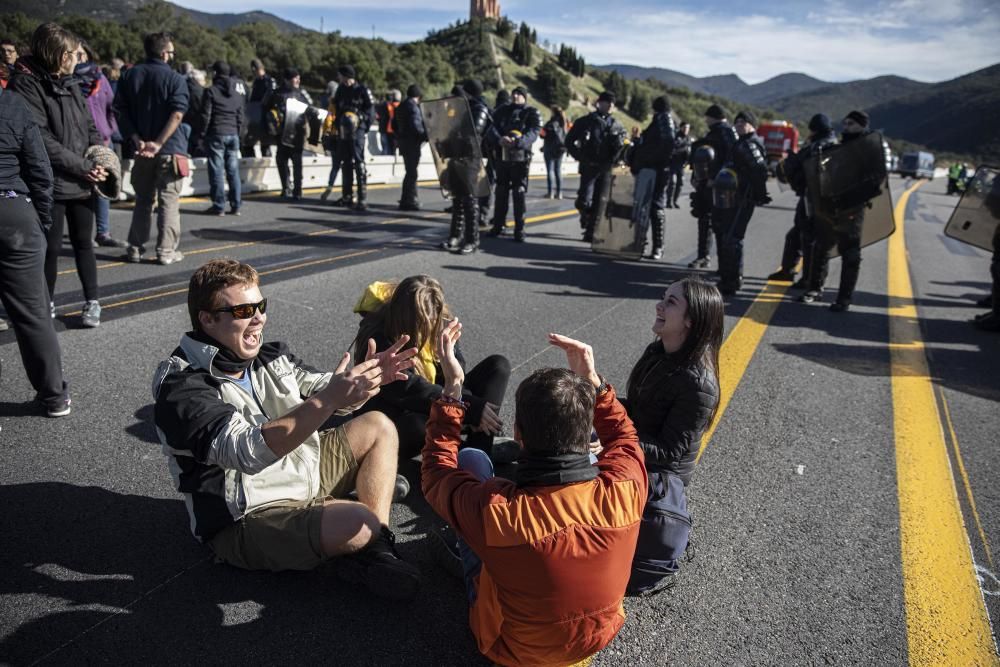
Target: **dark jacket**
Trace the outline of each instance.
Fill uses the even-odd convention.
[[[52,168],[54,179],[53,197],[57,200],[85,199],[92,197],[92,184],[85,178],[93,165],[82,156],[90,145],[103,145],[76,77],[53,78],[36,60],[29,56],[19,59],[8,90],[16,91],[25,101],[40,131]]]
[[[530,161],[532,147],[537,140],[541,130],[541,116],[536,108],[528,105],[516,105],[512,103],[503,106],[495,112],[493,119],[493,124],[487,136],[488,141],[502,160],[512,162],[521,162]],[[503,137],[510,137],[515,139],[513,143],[505,149],[501,146],[500,142]]]
[[[41,134],[33,119],[30,111],[22,98],[11,90],[0,90],[0,191],[12,191],[29,196],[43,226],[48,227],[51,223],[51,209],[53,201],[53,175]]]
[[[674,149],[675,124],[669,111],[656,113],[649,125],[643,132],[633,154],[632,163],[633,170],[646,169],[664,170],[669,167],[670,159]]]
[[[168,121],[171,114],[176,112],[185,113],[189,105],[188,88],[184,77],[174,71],[164,62],[157,59],[148,59],[143,63],[134,66],[125,71],[119,81],[114,103],[122,136],[128,141],[134,134],[144,141],[156,140]],[[161,155],[184,154],[188,153],[188,143],[186,135],[178,129],[164,143],[160,151]]]
[[[728,122],[720,121],[710,126],[705,136],[692,144],[692,150],[702,145],[708,145],[713,148],[715,156],[709,171],[709,178],[714,179],[723,166],[730,158],[730,151],[739,139],[735,130]]]
[[[206,136],[217,136],[240,135],[242,131],[244,122],[244,96],[237,92],[236,82],[233,78],[220,76],[214,79],[212,86],[206,89],[202,101],[201,117]]]
[[[395,114],[396,134],[401,145],[414,146],[428,140],[422,114],[419,104],[415,98],[407,98],[398,107]]]
[[[648,346],[633,369],[634,383],[630,382],[628,398],[624,401],[629,415],[635,425],[645,457],[647,470],[654,472],[670,471],[678,475],[685,485],[689,483],[702,436],[719,401],[719,388],[711,372],[699,364],[680,367],[675,358],[665,352],[661,342],[657,340]]]
[[[284,131],[286,106],[289,99],[294,99],[311,106],[312,101],[307,92],[300,88],[294,88],[286,83],[282,87],[268,95],[263,102],[264,112],[264,126],[267,133],[274,137],[281,137]],[[305,132],[304,116],[300,116],[301,121],[294,138],[294,148],[299,149],[304,148]]]
[[[674,146],[670,162],[672,168],[682,168],[687,162],[690,157],[691,152],[692,140],[689,135],[675,135]]]
[[[359,122],[356,133],[367,133],[375,115],[375,105],[370,90],[361,83],[356,82],[350,86],[343,84],[338,87],[334,95],[333,102],[338,119],[348,112],[354,112],[358,117]]]
[[[548,160],[559,158],[566,153],[566,139],[567,131],[560,119],[553,117],[544,125],[542,132],[543,136],[543,156]]]
[[[595,111],[575,122],[566,137],[566,147],[571,156],[579,162],[610,167],[614,162],[624,144],[627,133],[624,127],[612,116]]]
[[[267,96],[278,88],[278,84],[274,78],[266,74],[262,77],[255,77],[252,84],[249,98],[249,102],[263,102]]]

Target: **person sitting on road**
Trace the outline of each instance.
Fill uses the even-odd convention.
[[[461,427],[468,410],[462,399],[463,370],[453,348],[461,334],[461,324],[453,319],[442,332],[439,352],[444,378],[444,390],[431,409],[422,461],[422,489],[429,504],[458,533],[466,578],[470,625],[480,651],[492,662],[503,665],[567,665],[582,661],[608,645],[624,624],[623,600],[648,487],[637,433],[611,387],[597,375],[590,345],[551,333],[548,341],[566,351],[570,369],[545,368],[535,371],[517,387],[515,425],[523,449],[514,481],[495,477],[490,460],[477,449],[459,450]],[[606,446],[594,465],[589,454],[589,437],[593,426]]]
[[[387,384],[404,378],[416,351],[402,349],[409,340],[405,335],[380,354],[369,340],[362,362],[352,367],[346,353],[333,373],[321,373],[304,364],[281,342],[262,343],[268,303],[260,291],[258,274],[250,265],[220,258],[203,265],[190,277],[188,307],[192,330],[182,337],[179,347],[156,369],[153,385],[155,426],[179,491],[185,494],[193,534],[226,563],[249,570],[307,570],[339,555],[339,576],[352,583],[362,583],[375,594],[389,598],[413,598],[420,584],[419,570],[399,557],[388,522],[396,475],[397,438],[394,426],[384,415],[373,411],[356,417],[334,429],[318,430],[331,416],[355,411]],[[359,502],[340,499],[356,488]]]
[[[686,551],[691,524],[685,490],[690,481],[702,436],[717,410],[719,402],[718,356],[722,341],[724,322],[724,305],[719,289],[697,277],[688,277],[671,284],[657,304],[652,330],[656,337],[647,347],[631,371],[627,386],[627,399],[621,400],[636,428],[644,455],[649,481],[649,494],[643,516],[629,587],[629,594],[652,595],[672,585],[679,570],[679,560]]]
[[[373,339],[380,348],[387,341],[407,336],[412,350],[417,354],[413,367],[406,370],[406,380],[383,387],[377,396],[367,403],[363,410],[377,410],[387,415],[397,427],[400,455],[403,460],[416,456],[423,446],[427,419],[434,401],[441,396],[443,379],[440,359],[436,354],[435,343],[448,320],[452,317],[439,282],[426,274],[407,277],[397,284],[378,282],[368,286],[355,308],[362,316],[358,334],[353,344],[356,351],[364,351],[368,339]],[[498,354],[485,358],[469,371],[463,398],[469,404],[464,423],[470,431],[464,445],[493,454],[494,437],[503,430],[499,414],[511,371],[508,359]],[[457,354],[464,368],[466,361],[459,350]]]

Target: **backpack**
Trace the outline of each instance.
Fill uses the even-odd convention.
[[[566,154],[566,145],[565,141],[566,135],[566,130],[562,125],[554,120],[550,120],[543,128],[545,133],[544,140],[544,146],[548,152],[554,153],[561,155]]]

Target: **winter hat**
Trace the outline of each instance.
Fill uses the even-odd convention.
[[[652,107],[654,111],[660,113],[664,112],[669,111],[671,107],[669,99],[666,95],[662,95],[653,100]]]
[[[337,73],[345,77],[353,79],[356,78],[356,72],[354,67],[350,65],[343,65],[338,68]]]
[[[220,61],[216,61],[212,66],[212,70],[216,76],[229,76],[231,71],[230,66],[226,62]]]
[[[520,95],[526,99],[528,98],[528,93],[526,89],[522,86],[518,86],[511,91],[511,95]]]
[[[718,120],[722,120],[728,117],[728,113],[724,108],[717,104],[713,104],[705,111],[705,116]]]
[[[84,159],[94,165],[103,167],[107,173],[106,179],[93,185],[94,192],[99,196],[106,199],[117,200],[121,190],[121,165],[116,153],[111,149],[100,144],[91,146],[84,152]]]
[[[421,88],[416,84],[411,84],[407,89],[406,94],[408,98],[415,98],[423,96]]]
[[[616,95],[612,92],[608,91],[604,91],[598,96],[597,101],[600,102],[609,102],[613,104],[616,103]]]
[[[869,123],[869,115],[863,111],[857,110],[853,110],[845,116],[845,119],[852,119],[859,125],[863,127],[868,127]]]
[[[757,127],[757,119],[755,115],[750,111],[746,110],[742,110],[735,116],[734,123],[742,120],[754,127]]]
[[[299,71],[293,67],[289,67],[284,70],[284,79],[290,81],[300,75]]]
[[[810,119],[808,128],[812,133],[817,134],[831,131],[832,125],[830,118],[825,114],[821,113],[817,113]]]
[[[470,79],[463,83],[463,90],[469,95],[475,97],[480,97],[483,92],[483,85],[478,79]]]

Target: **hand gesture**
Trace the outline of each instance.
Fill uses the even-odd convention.
[[[445,394],[452,398],[461,399],[461,386],[464,381],[464,372],[455,354],[455,345],[461,336],[462,326],[458,319],[454,318],[445,326],[438,341],[437,352],[442,368],[445,382]]]
[[[337,410],[348,409],[352,411],[359,409],[362,405],[379,392],[382,379],[382,370],[377,359],[370,359],[347,370],[350,364],[350,354],[345,352],[326,391],[330,393]]]
[[[576,374],[589,380],[596,387],[600,386],[601,381],[595,369],[592,347],[580,341],[551,332],[548,336],[549,343],[563,349],[566,354],[569,367]]]
[[[104,167],[95,165],[85,175],[86,180],[93,183],[97,183],[105,181],[107,177],[107,173]]]
[[[381,373],[381,384],[388,384],[394,381],[407,379],[407,375],[403,371],[413,367],[414,363],[413,358],[419,353],[415,347],[400,351],[409,341],[410,337],[404,334],[392,346],[381,352],[376,352],[376,345],[374,339],[369,339],[366,357],[366,361],[377,360]]]

